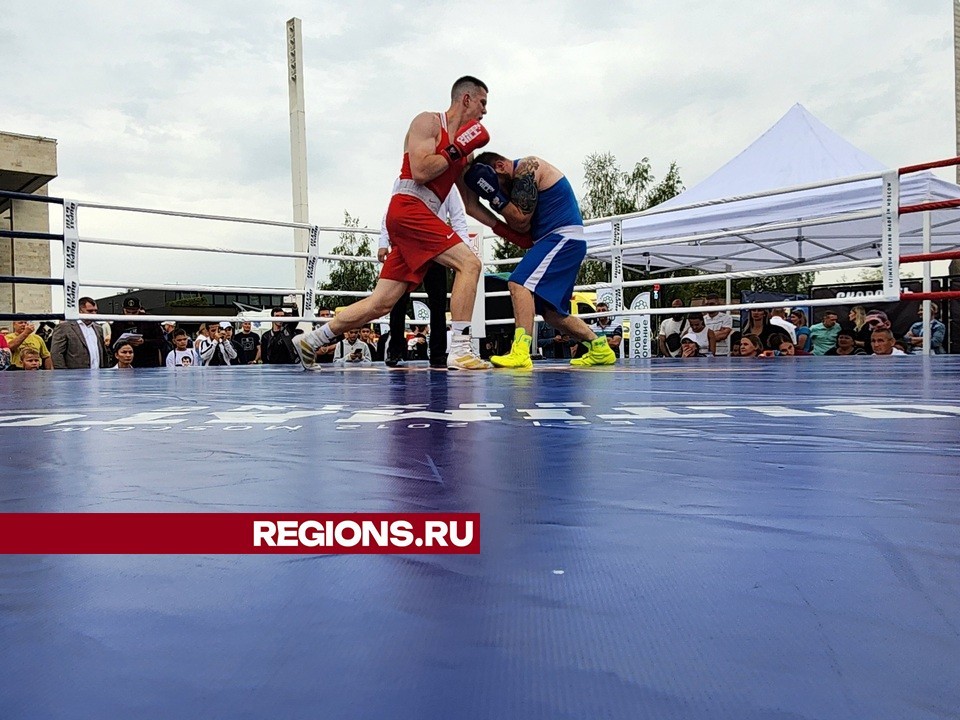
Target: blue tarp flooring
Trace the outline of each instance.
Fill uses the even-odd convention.
[[[0,373],[0,509],[4,512],[480,512],[482,552],[475,556],[0,556],[0,719],[24,718],[413,718],[942,719],[960,714],[960,357],[791,359],[631,362],[587,371],[544,362],[532,372],[451,373],[420,368],[303,373],[291,368],[209,368],[180,371]]]

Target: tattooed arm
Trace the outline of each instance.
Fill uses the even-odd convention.
[[[507,224],[513,229],[522,232],[529,231],[533,213],[536,209],[539,196],[539,186],[541,179],[541,168],[546,164],[535,156],[529,156],[520,160],[514,172],[510,194],[510,203],[502,211]]]

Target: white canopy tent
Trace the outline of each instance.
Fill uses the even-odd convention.
[[[874,259],[880,257],[882,184],[880,176],[887,168],[846,141],[797,104],[760,138],[701,183],[653,209],[622,218],[622,243],[640,246],[623,248],[624,265],[655,269],[693,268],[716,272],[767,269],[837,261]],[[907,205],[960,198],[960,186],[941,180],[928,171],[906,174],[901,179],[900,205]],[[960,247],[960,209],[931,211],[931,252],[954,250]],[[594,258],[610,260],[613,218],[587,222],[588,254]],[[922,213],[900,217],[900,254],[923,253]],[[790,193],[788,188],[867,175],[873,178]],[[700,237],[719,232],[728,233],[720,237]],[[784,227],[795,222],[804,226]]]

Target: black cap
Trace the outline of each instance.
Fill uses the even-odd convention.
[[[141,305],[139,299],[131,296],[126,298],[123,302],[123,309],[140,309]]]

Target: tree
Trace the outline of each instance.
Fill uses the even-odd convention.
[[[327,280],[318,284],[320,290],[334,291],[343,290],[368,291],[373,289],[378,276],[378,270],[371,262],[334,261]],[[332,254],[369,257],[373,254],[371,249],[370,238],[368,234],[347,231],[339,234],[339,243],[332,249]],[[351,304],[360,298],[353,296],[332,296],[320,295],[317,301],[318,306],[338,307]],[[344,227],[359,227],[359,218],[354,218],[346,211],[344,211]]]
[[[612,152],[590,154],[584,162],[586,193],[580,202],[582,216],[586,219],[628,214],[648,209],[680,193],[684,189],[676,162],[672,162],[664,178],[657,183],[652,172],[649,159],[645,157],[635,165],[631,172],[622,172]],[[610,279],[609,267],[606,263],[588,259],[582,265],[576,281],[578,285],[608,283]],[[645,272],[625,268],[624,280],[635,280],[645,278]],[[625,303],[629,303],[639,290],[633,287],[625,294]]]
[[[589,155],[584,162],[586,193],[580,202],[583,218],[588,219],[633,213],[650,208],[682,192],[684,188],[675,161],[671,165],[663,180],[656,182],[648,158],[643,158],[629,173],[621,170],[614,155],[607,152]]]

